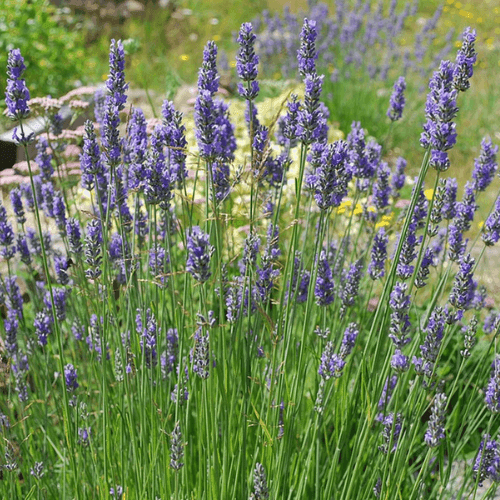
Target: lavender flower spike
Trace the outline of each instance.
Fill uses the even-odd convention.
[[[187,237],[187,245],[188,253],[186,269],[198,281],[202,283],[206,282],[211,275],[210,268],[210,262],[211,256],[214,251],[214,247],[209,243],[209,235],[202,232],[198,226],[193,226]]]
[[[183,467],[184,463],[181,462],[184,454],[183,449],[182,436],[179,424],[177,423],[175,426],[171,436],[171,444],[170,448],[171,452],[170,467],[177,471]]]
[[[450,303],[458,309],[461,310],[467,309],[470,302],[474,296],[474,290],[475,288],[473,280],[473,271],[475,263],[475,260],[469,253],[461,259],[459,270],[456,275],[453,287],[451,291],[449,299]]]
[[[65,367],[64,372],[67,391],[71,393],[75,391],[79,386],[78,382],[77,381],[77,371],[72,364],[67,364]]]
[[[262,464],[256,463],[253,477],[254,481],[254,494],[253,492],[250,498],[253,500],[265,500],[269,498],[269,492],[267,484],[267,480],[265,470]]]
[[[492,365],[492,372],[491,377],[485,392],[485,401],[490,411],[495,414],[500,413],[500,355],[497,354],[494,361]]]
[[[387,112],[387,115],[393,122],[399,120],[402,116],[405,104],[404,90],[406,90],[406,83],[405,79],[402,75],[395,83],[393,92],[391,95],[389,108]]]
[[[26,68],[20,49],[14,49],[9,52],[7,66],[7,74],[9,78],[7,80],[7,85],[5,93],[8,117],[14,120],[19,120],[25,118],[29,115],[30,111],[28,104],[30,98],[30,94],[24,79],[21,78]]]
[[[447,151],[453,147],[456,141],[455,123],[453,121],[458,112],[456,104],[457,90],[452,87],[454,66],[450,61],[442,61],[440,66],[439,71],[435,72],[429,83],[430,92],[427,97],[426,108],[425,107],[427,120],[423,127],[424,131],[421,136],[420,142],[422,147],[431,149],[430,165],[437,170],[444,171],[448,169],[450,164]]]
[[[204,90],[209,92],[212,97],[217,92],[219,87],[219,77],[216,66],[217,50],[217,46],[214,41],[208,41],[204,49],[202,66],[199,71],[198,80],[198,91]]]
[[[387,256],[387,247],[389,239],[383,226],[381,227],[374,238],[371,254],[371,260],[368,266],[368,274],[373,281],[381,278],[385,275],[385,264]]]
[[[498,146],[494,146],[491,139],[483,138],[481,145],[481,149],[480,156],[474,160],[474,170],[472,174],[474,181],[473,186],[476,191],[484,191],[490,184],[498,167],[496,159],[496,156],[498,152]]]
[[[301,43],[300,48],[297,53],[297,56],[299,68],[299,73],[304,77],[311,74],[315,74],[316,72],[315,62],[318,57],[315,44],[317,36],[316,25],[316,21],[310,21],[305,17],[301,33]]]
[[[238,83],[238,91],[241,96],[248,100],[252,100],[257,97],[259,90],[259,85],[256,80],[257,76],[257,68],[259,61],[259,57],[255,54],[254,47],[256,36],[253,32],[253,28],[251,23],[243,23],[240,30],[237,40],[240,45],[240,48],[236,57],[237,63],[237,69],[238,77],[246,83],[246,89],[242,83]]]
[[[500,455],[497,442],[495,440],[491,440],[489,435],[485,434],[480,444],[479,450],[473,466],[474,478],[475,481],[479,475],[479,486],[482,486],[483,481],[486,479],[490,479],[496,482],[500,481]]]
[[[331,304],[334,300],[334,283],[331,269],[328,263],[326,252],[322,250],[318,260],[318,266],[317,277],[314,291],[316,298],[316,303],[321,306],[325,306]]]
[[[466,91],[470,86],[469,80],[473,74],[473,66],[476,61],[477,55],[475,50],[476,30],[467,27],[463,33],[463,42],[461,47],[457,54],[453,78],[453,84],[455,88],[460,91]]]
[[[432,406],[431,415],[428,424],[428,428],[425,434],[424,439],[425,443],[430,447],[437,447],[445,436],[444,425],[445,414],[446,410],[447,398],[444,393],[438,393],[435,398]]]

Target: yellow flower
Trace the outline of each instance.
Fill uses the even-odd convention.
[[[371,206],[367,208],[368,212],[374,213],[376,212],[376,208],[373,206]]]
[[[485,221],[480,221],[478,224],[479,229],[481,229],[484,225]]]
[[[387,227],[389,226],[389,222],[382,220],[375,225],[375,229],[378,229],[382,227]]]
[[[455,5],[455,7],[459,9],[460,7],[461,9],[462,5],[460,2],[456,2]]]
[[[230,61],[229,65],[233,68],[236,67],[236,61]]]
[[[353,212],[354,215],[356,216],[362,214],[363,212],[362,208],[360,203],[357,203],[355,208]]]
[[[426,197],[429,202],[432,198],[434,193],[434,190],[431,188],[424,191],[425,198]]]
[[[338,215],[345,213],[345,208],[341,207],[340,206],[337,210],[337,214],[340,214]]]
[[[350,200],[345,200],[340,204],[339,209],[348,207],[352,206],[352,201]]]
[[[188,61],[189,59],[189,55],[185,54],[181,54],[183,55],[180,55],[180,59],[183,61]]]
[[[221,37],[220,35],[216,34],[213,37],[213,41],[218,42],[216,41],[220,41]]]

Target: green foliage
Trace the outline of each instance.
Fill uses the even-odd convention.
[[[50,4],[48,0],[3,0],[3,7],[0,11],[0,67],[6,67],[8,53],[10,49],[19,48],[25,56],[25,64],[32,77],[30,84],[30,92],[32,97],[50,95],[57,97],[74,87],[74,82],[84,78],[87,62],[84,58],[84,42],[83,33],[72,26],[67,26],[59,22],[56,8]],[[0,87],[5,89],[6,81],[6,76],[3,70],[0,75]]]

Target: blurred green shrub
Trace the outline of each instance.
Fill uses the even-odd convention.
[[[26,64],[29,77],[29,88],[31,97],[49,95],[58,96],[73,88],[76,81],[83,80],[84,75],[87,70],[84,49],[84,37],[83,33],[71,17],[61,15],[61,11],[52,5],[46,0],[2,0],[0,10],[0,67],[6,68],[9,49],[20,48]],[[0,87],[5,89],[6,81],[6,76],[3,70],[0,75]],[[0,105],[4,106],[3,98]]]

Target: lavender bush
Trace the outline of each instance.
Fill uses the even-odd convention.
[[[251,23],[241,26],[237,67],[248,112],[242,136],[236,137],[228,105],[218,97],[217,44],[209,41],[203,55],[193,127],[187,127],[171,102],[163,103],[162,119],[148,125],[140,109],[131,111],[124,134],[120,125],[127,100],[122,42],[112,41],[107,92],[96,112],[96,125],[89,120],[82,131],[81,182],[72,186],[59,175],[68,134],[52,131],[39,141],[39,156],[28,160],[30,183],[12,192],[12,212],[0,207],[3,400],[0,404],[3,456],[1,490],[4,498],[159,498],[462,498],[474,496],[483,481],[494,492],[499,476],[499,363],[495,341],[500,329],[497,312],[489,315],[481,329],[487,294],[474,276],[478,260],[499,240],[499,200],[479,233],[473,233],[479,192],[495,181],[497,147],[486,137],[471,180],[460,201],[452,178],[441,183],[442,170],[454,171],[446,153],[458,140],[453,121],[466,95],[456,89],[474,91],[471,65],[475,33],[467,31],[456,62],[442,61],[430,81],[422,135],[423,159],[417,179],[406,179],[404,157],[392,162],[356,121],[346,139],[328,143],[328,120],[320,101],[323,78],[315,61],[322,56],[318,23],[306,18],[301,31],[298,64],[305,86],[304,100],[292,95],[282,108],[283,140],[275,144],[253,101],[258,91],[256,41]],[[17,140],[25,145],[33,139],[24,132],[30,104],[21,52],[13,50],[9,57],[7,97],[10,115],[18,121]],[[449,489],[453,466],[467,464],[458,489]],[[403,104],[400,83],[391,104],[396,116]],[[413,192],[403,209],[397,202],[411,181]],[[433,189],[424,190],[431,165],[435,171]]]

